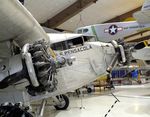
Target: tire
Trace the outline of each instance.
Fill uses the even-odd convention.
[[[69,98],[65,95],[61,95],[62,99],[63,98],[65,103],[63,104],[65,105],[59,105],[53,106],[57,109],[55,110],[66,110],[68,108],[69,104]]]
[[[92,93],[92,89],[91,88],[87,88],[87,92],[90,93]]]

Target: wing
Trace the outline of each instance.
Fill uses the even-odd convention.
[[[32,43],[37,40],[41,39],[45,39],[47,41],[49,40],[47,35],[40,25],[21,3],[17,0],[0,0],[0,17],[1,15],[0,22],[0,58],[5,58],[9,56],[10,56],[11,50],[9,40],[14,40],[20,45],[18,46],[22,46],[26,43]]]

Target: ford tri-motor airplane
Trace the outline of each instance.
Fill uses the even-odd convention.
[[[1,15],[0,24],[0,87],[0,115],[4,116],[19,117],[25,116],[26,117],[32,117],[27,108],[20,104],[11,104],[18,102],[23,102],[25,105],[33,101],[41,100],[43,99],[41,108],[38,116],[43,116],[44,108],[46,104],[46,100],[44,99],[51,97],[55,103],[54,104],[55,108],[60,110],[68,107],[69,103],[69,99],[63,94],[81,87],[93,81],[97,78],[104,74],[111,71],[112,68],[118,63],[125,63],[127,60],[123,45],[119,44],[115,41],[112,41],[112,43],[94,42],[90,42],[92,36],[80,35],[81,34],[69,35],[61,35],[61,38],[55,34],[55,40],[51,39],[51,35],[45,33],[45,32],[39,24],[20,2],[16,0],[0,0],[0,17]],[[55,53],[51,50],[50,45],[57,52]],[[140,56],[134,56],[137,58]],[[12,102],[10,103],[4,103],[6,102]]]
[[[0,24],[0,29],[1,27],[0,36],[0,104],[1,102],[0,111],[0,115],[5,116],[3,117],[9,116],[13,117],[20,116],[26,116],[24,117],[33,116],[27,112],[28,109],[24,106],[30,104],[30,102],[41,100],[43,99],[41,107],[39,111],[39,116],[43,116],[44,108],[46,103],[45,99],[50,97],[53,99],[55,108],[60,110],[61,109],[65,109],[68,107],[69,103],[68,97],[63,94],[81,87],[86,84],[94,80],[98,77],[105,73],[105,70],[110,62],[112,58],[115,53],[115,50],[112,44],[96,43],[84,45],[76,50],[84,53],[80,53],[80,56],[87,55],[79,60],[74,62],[74,58],[68,54],[64,54],[53,56],[53,52],[50,48],[49,37],[42,28],[39,24],[34,18],[20,2],[16,0],[0,0],[0,17],[1,15]],[[23,105],[16,102],[23,102]],[[78,60],[77,56],[74,57]],[[5,103],[9,101],[11,103]],[[104,56],[106,57],[104,60]]]

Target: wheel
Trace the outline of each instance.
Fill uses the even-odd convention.
[[[57,110],[66,110],[68,108],[69,104],[69,98],[65,95],[61,95],[60,98],[62,98],[63,101],[61,103],[63,104],[54,106],[56,109]]]
[[[92,93],[92,89],[91,88],[87,88],[87,92],[90,93]]]

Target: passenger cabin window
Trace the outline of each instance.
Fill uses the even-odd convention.
[[[149,65],[150,65],[150,60],[145,60],[146,64]]]
[[[59,50],[60,51],[70,49],[81,46],[84,44],[84,38],[80,37],[79,38],[75,38],[73,39],[60,42],[52,44],[51,43],[51,48],[54,50]]]

